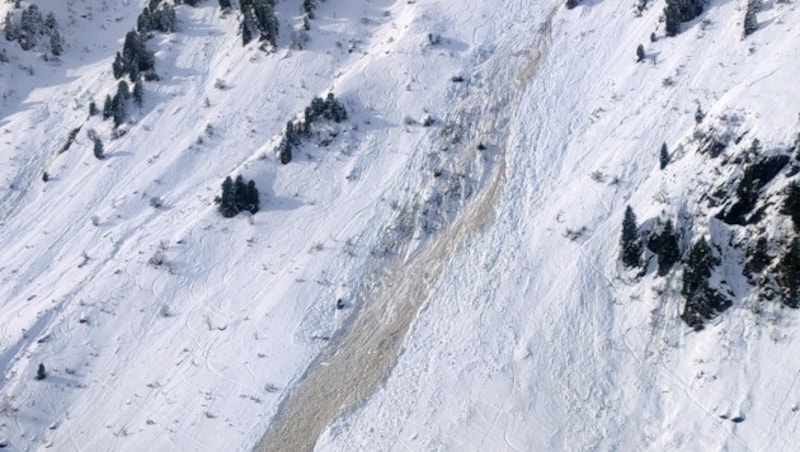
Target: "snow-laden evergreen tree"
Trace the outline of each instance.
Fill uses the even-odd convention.
[[[566,0],[566,8],[568,9],[572,9],[576,7],[580,2],[580,0]]]
[[[668,220],[662,232],[657,238],[658,270],[657,272],[659,276],[664,276],[669,273],[674,264],[678,261],[680,254],[678,243],[678,238],[674,230],[672,220]]]
[[[716,313],[721,312],[728,308],[731,303],[710,286],[708,281],[712,273],[713,268],[719,265],[720,261],[713,253],[705,238],[701,238],[690,250],[683,274],[682,294],[685,298],[684,308],[681,317],[688,325],[696,329],[701,329],[704,321],[713,317]]]
[[[103,160],[105,158],[104,151],[104,146],[102,141],[99,137],[95,135],[93,139],[93,153],[95,157],[99,160]]]
[[[54,28],[50,33],[50,45],[51,51],[54,56],[58,56],[62,55],[63,51],[63,41],[58,30]]]
[[[642,44],[639,44],[636,50],[637,59],[637,63],[640,62],[644,61],[645,57],[646,57],[645,50]]]
[[[667,5],[664,10],[665,22],[665,30],[666,36],[671,37],[675,36],[680,33],[681,27],[680,12],[676,2],[667,1]]]
[[[221,9],[226,10],[231,8],[231,0],[219,0],[219,4],[221,8]]]
[[[110,95],[107,95],[104,102],[103,111],[103,118],[104,120],[108,119],[112,117],[114,113],[113,107],[113,103],[112,99]]]
[[[640,264],[640,258],[642,250],[641,244],[638,235],[638,227],[636,221],[636,217],[631,206],[627,206],[625,212],[622,226],[622,230],[620,242],[621,249],[620,253],[620,257],[623,263],[627,267],[638,267]]]
[[[660,170],[664,170],[670,162],[670,158],[668,150],[666,143],[663,143],[660,152],[659,160],[660,164]]]
[[[126,100],[124,96],[118,91],[112,99],[112,107],[114,126],[115,128],[121,125],[125,120],[127,116],[126,113]]]
[[[134,86],[132,96],[137,106],[141,108],[143,104],[144,89],[142,80],[140,79],[134,83]]]
[[[760,8],[760,0],[748,0],[746,12],[744,20],[744,35],[745,37],[753,33],[758,29],[757,14]]]
[[[306,17],[309,19],[314,19],[314,12],[317,6],[316,1],[317,0],[303,0],[303,5],[302,7]]]

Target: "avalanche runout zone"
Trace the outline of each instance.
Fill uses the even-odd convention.
[[[486,111],[477,118],[468,149],[455,164],[456,168],[465,168],[477,158],[477,145],[483,138],[498,144],[497,159],[485,187],[446,230],[441,232],[404,262],[395,263],[378,286],[360,297],[370,301],[354,320],[311,365],[296,387],[282,403],[268,430],[256,446],[255,451],[312,451],[321,433],[335,419],[353,409],[371,395],[388,376],[396,361],[405,337],[417,312],[429,295],[453,255],[472,234],[487,226],[495,218],[494,205],[506,183],[505,160],[506,126],[515,113],[519,98],[549,53],[552,21],[558,8],[554,8],[548,15],[535,36],[521,36],[521,40],[533,38],[533,43],[506,42],[486,64],[484,80],[491,81],[492,86],[483,86],[486,94],[473,93],[461,103],[457,117],[472,116]]]

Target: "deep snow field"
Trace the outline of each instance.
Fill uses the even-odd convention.
[[[681,320],[680,274],[637,276],[619,264],[619,231],[626,204],[645,222],[661,216],[691,216],[694,236],[726,237],[730,231],[704,211],[703,195],[734,171],[695,151],[696,109],[707,113],[702,127],[733,121],[768,150],[788,147],[800,129],[800,30],[797,3],[765,2],[758,15],[759,29],[743,40],[744,1],[711,0],[705,12],[674,38],[664,38],[663,2],[654,2],[637,18],[634,1],[586,0],[570,11],[561,1],[329,0],[319,2],[305,49],[293,48],[302,23],[299,0],[276,0],[281,35],[272,54],[242,43],[236,11],[223,16],[216,1],[176,6],[180,30],[149,39],[161,81],[146,82],[143,108],[130,107],[124,136],[112,140],[112,123],[88,115],[88,105],[117,89],[110,65],[145,2],[136,0],[39,0],[40,9],[56,13],[67,46],[61,58],[47,60],[2,39],[11,61],[0,64],[0,361],[0,441],[8,450],[129,451],[317,450],[321,451],[794,450],[800,441],[800,367],[797,311],[760,303],[736,267],[724,267],[718,276],[736,288],[734,306],[697,333]],[[274,154],[287,120],[301,117],[312,98],[330,92],[343,101],[350,119],[327,125],[322,137],[304,142],[286,166]],[[257,183],[262,211],[226,220],[213,203],[226,176],[241,174]],[[93,157],[89,128],[103,137],[106,159]],[[658,168],[661,143],[676,151],[667,169]],[[71,129],[82,128],[69,150],[59,153]],[[768,188],[777,194],[789,179],[782,173]],[[791,228],[777,219],[767,226],[778,233]],[[646,62],[635,62],[639,43],[646,48]],[[47,379],[35,379],[40,362],[47,366]],[[0,3],[2,17],[14,5]]]

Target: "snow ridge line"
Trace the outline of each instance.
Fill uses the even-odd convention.
[[[350,324],[312,364],[281,405],[266,433],[255,447],[254,451],[301,451],[312,450],[321,433],[333,420],[357,407],[387,378],[399,356],[403,341],[419,309],[428,298],[453,255],[475,233],[486,227],[497,216],[494,207],[506,181],[505,145],[498,147],[496,163],[491,171],[487,186],[462,214],[457,216],[451,227],[433,237],[428,246],[418,250],[404,262],[396,262],[393,270],[388,271],[372,296],[366,295],[361,298],[374,300],[362,309]],[[469,168],[479,157],[477,144],[482,137],[499,137],[498,144],[508,141],[503,133],[527,84],[536,74],[550,47],[552,19],[559,7],[554,7],[538,31],[534,53],[526,50],[513,52],[510,46],[499,50],[490,69],[495,73],[485,78],[493,82],[492,93],[504,93],[500,86],[512,86],[513,95],[487,96],[471,96],[477,104],[460,110],[468,116],[484,111],[490,113],[480,115],[478,127],[468,152],[457,162]],[[525,57],[524,65],[510,63],[515,57]]]

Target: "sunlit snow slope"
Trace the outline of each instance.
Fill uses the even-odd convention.
[[[144,107],[131,107],[125,135],[113,140],[111,122],[88,116],[88,106],[116,90],[110,64],[146,1],[69,0],[37,3],[58,16],[68,46],[58,62],[1,42],[11,61],[0,64],[0,135],[3,185],[0,191],[0,440],[14,450],[381,450],[791,450],[799,440],[800,364],[794,353],[797,312],[755,313],[744,289],[732,308],[698,334],[681,322],[679,277],[635,276],[617,261],[623,208],[630,203],[643,222],[664,215],[697,215],[696,236],[719,228],[695,211],[705,189],[727,171],[692,146],[698,104],[707,114],[706,125],[732,114],[769,149],[786,146],[798,130],[800,13],[790,2],[764,4],[756,33],[742,40],[743,2],[712,0],[703,15],[673,38],[664,38],[660,1],[636,17],[634,2],[588,1],[569,11],[560,1],[330,0],[319,3],[304,50],[293,48],[302,24],[299,0],[278,0],[276,8],[281,30],[275,53],[242,46],[236,11],[223,17],[215,0],[176,7],[180,31],[149,39],[161,81],[146,83]],[[279,164],[274,152],[287,121],[300,116],[312,98],[331,91],[344,101],[350,120],[327,126],[330,133],[303,143],[287,166]],[[260,213],[221,218],[213,201],[225,176],[238,174],[255,181],[263,199]],[[103,137],[107,159],[95,159],[88,129]],[[659,170],[659,148],[665,141],[675,152],[668,168]],[[76,127],[82,128],[69,150],[58,153]],[[648,59],[637,65],[635,49],[643,43]],[[34,379],[40,362],[48,369],[47,379]],[[165,264],[150,262],[160,252]]]

